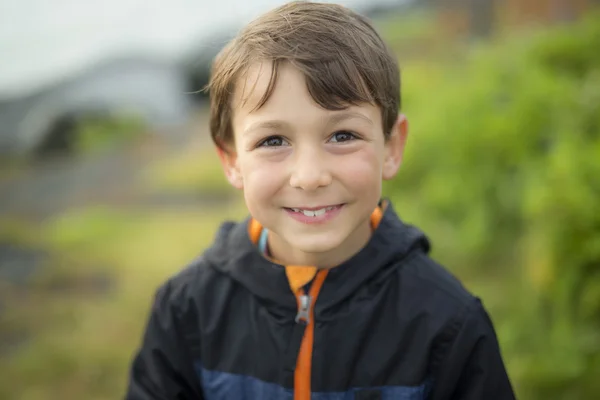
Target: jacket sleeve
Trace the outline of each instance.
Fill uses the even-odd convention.
[[[178,314],[172,300],[173,294],[168,283],[157,291],[144,334],[141,346],[135,355],[131,367],[125,400],[202,400],[203,396],[197,376],[194,371],[193,361],[190,356],[181,331]]]
[[[492,322],[480,301],[476,299],[472,305],[468,307],[461,322],[456,323],[451,329],[454,333],[449,341],[446,351],[434,379],[432,400],[507,400],[516,399],[504,365],[495,331]]]

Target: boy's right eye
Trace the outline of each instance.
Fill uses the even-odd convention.
[[[288,144],[287,141],[280,136],[271,136],[261,141],[258,145],[258,147],[278,147],[283,146]]]

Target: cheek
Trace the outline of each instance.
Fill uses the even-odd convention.
[[[345,157],[335,163],[336,175],[345,182],[346,186],[352,187],[358,190],[373,190],[381,185],[382,162],[375,148],[368,147]]]
[[[258,201],[263,201],[272,197],[281,187],[284,177],[281,168],[277,168],[271,163],[252,158],[240,160],[240,171],[242,175],[244,184],[244,189],[247,201],[254,203]]]

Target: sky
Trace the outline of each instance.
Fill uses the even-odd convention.
[[[0,0],[0,99],[27,94],[45,85],[73,74],[96,62],[111,56],[143,51],[167,57],[179,56],[186,48],[221,29],[248,21],[266,10],[287,2],[285,0],[47,0]],[[321,0],[340,3],[351,7],[363,5],[375,0]],[[399,0],[376,0],[379,4]]]

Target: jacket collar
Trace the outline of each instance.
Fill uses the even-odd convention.
[[[331,307],[349,297],[368,281],[387,276],[412,249],[419,248],[425,252],[429,251],[429,242],[423,233],[416,228],[403,223],[394,211],[393,207],[390,203],[385,209],[378,225],[366,246],[351,258],[337,267],[330,270],[317,301],[317,310]],[[252,240],[249,233],[252,229],[252,218],[247,218],[244,222],[238,223],[229,222],[222,225],[212,247],[206,251],[205,258],[211,267],[237,281],[268,306],[282,312],[296,309],[296,299],[289,285],[284,266],[265,258]]]

